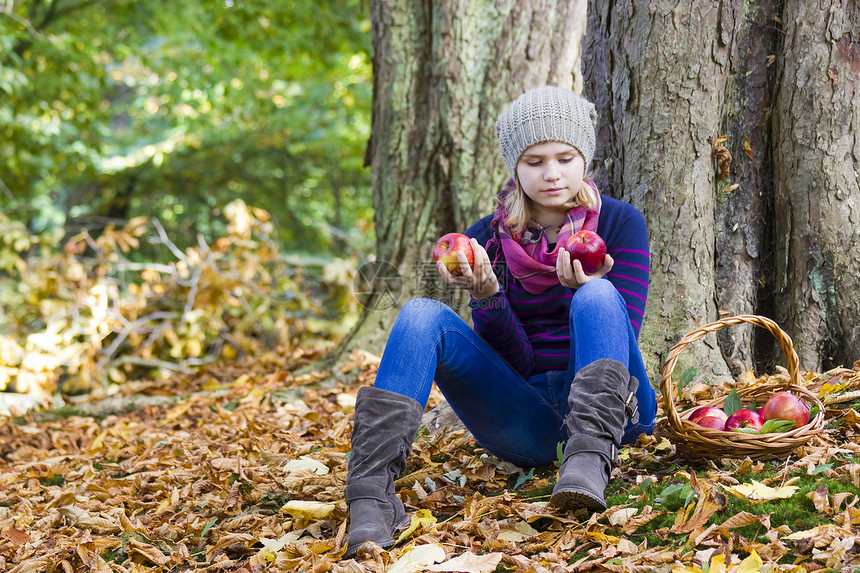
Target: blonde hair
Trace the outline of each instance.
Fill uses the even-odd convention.
[[[514,233],[521,234],[533,216],[532,201],[526,194],[521,185],[518,175],[515,175],[516,189],[509,192],[505,195],[502,206],[505,212],[507,225]],[[583,206],[590,210],[596,208],[597,201],[595,195],[598,192],[585,181],[590,180],[590,174],[585,177],[579,190],[565,206],[566,210],[579,206]]]

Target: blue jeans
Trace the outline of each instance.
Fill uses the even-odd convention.
[[[450,307],[434,299],[417,298],[406,303],[392,328],[375,381],[376,387],[406,395],[426,406],[434,380],[454,411],[482,447],[494,455],[522,467],[547,465],[557,460],[557,444],[568,439],[563,421],[569,412],[568,397],[571,382],[580,368],[600,358],[620,360],[640,382],[637,394],[640,418],[637,424],[627,424],[622,442],[631,444],[639,434],[652,432],[656,410],[656,395],[648,380],[641,354],[622,297],[608,280],[591,280],[575,292],[570,307],[571,354],[567,370],[536,374],[525,380]]]

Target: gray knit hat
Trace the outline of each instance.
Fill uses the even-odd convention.
[[[515,176],[517,163],[524,150],[535,144],[550,141],[559,141],[569,144],[577,149],[584,158],[587,171],[595,150],[595,126],[597,117],[594,104],[567,89],[551,86],[545,86],[533,89],[523,94],[501,113],[496,123],[496,132],[503,158],[511,174]]]

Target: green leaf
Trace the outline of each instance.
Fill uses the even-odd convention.
[[[513,489],[516,490],[526,482],[534,477],[534,467],[527,473],[519,475]]]
[[[696,491],[692,489],[689,485],[686,484],[684,493],[686,494],[684,501],[684,507],[686,507],[690,504],[693,499],[697,497]]]
[[[752,428],[738,427],[737,427],[732,429],[734,432],[748,434],[759,434],[764,433]]]
[[[690,383],[694,378],[697,372],[696,366],[689,366],[680,377],[678,383],[678,393],[680,394],[685,386]]]
[[[729,416],[735,412],[744,408],[736,389],[733,389],[729,395],[726,398],[724,402],[723,411]]]
[[[565,442],[558,442],[556,450],[557,450],[557,457],[555,463],[556,467],[560,467],[562,465],[564,457],[564,448]]]
[[[217,518],[212,518],[205,526],[200,535],[201,539],[205,537],[214,524],[217,522]]]
[[[794,421],[779,420],[773,419],[765,422],[760,430],[758,430],[751,428],[733,428],[733,431],[748,434],[762,434],[779,433],[784,432],[794,426]]]
[[[763,434],[784,432],[795,426],[795,422],[792,421],[772,419],[765,422],[759,433]]]
[[[825,472],[833,468],[835,464],[831,463],[827,463],[816,466],[812,472],[812,475],[814,475]]]
[[[667,497],[681,490],[685,487],[685,484],[675,484],[667,487],[660,493],[658,497],[663,498]]]

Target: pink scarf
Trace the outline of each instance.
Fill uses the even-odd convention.
[[[519,280],[527,291],[532,294],[539,294],[559,283],[555,268],[558,253],[570,236],[583,229],[596,231],[602,201],[599,193],[591,181],[586,181],[594,191],[596,202],[596,209],[589,210],[582,205],[570,209],[556,239],[555,248],[548,253],[548,240],[546,234],[541,230],[527,227],[521,235],[516,234],[506,225],[506,214],[500,208],[498,226],[501,248],[508,268],[515,278]],[[511,178],[503,193],[510,192]],[[528,240],[537,233],[540,240]]]

